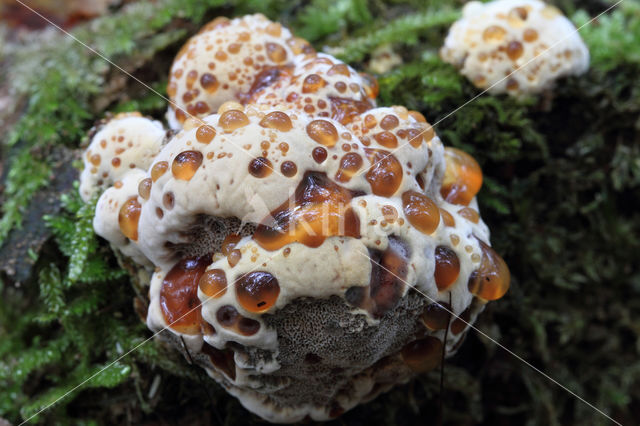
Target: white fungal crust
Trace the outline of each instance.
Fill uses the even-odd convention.
[[[298,56],[292,68],[283,73],[277,81],[252,95],[249,103],[272,105],[270,106],[283,105],[290,109],[302,111],[310,115],[321,117],[331,117],[344,124],[348,123],[364,112],[374,107],[377,94],[377,84],[374,79],[364,74],[360,74],[348,65],[327,54],[314,55]]]
[[[173,63],[169,77],[167,91],[172,102],[167,113],[167,119],[171,128],[179,128],[189,116],[202,117],[217,111],[221,104],[230,100],[238,100],[240,96],[248,92],[261,72],[267,72],[272,68],[280,68],[292,64],[295,56],[314,53],[313,49],[304,41],[293,37],[289,30],[269,20],[259,13],[231,20],[221,17],[216,19],[205,26],[183,46]]]
[[[501,258],[489,246],[489,231],[479,216],[475,198],[483,179],[477,162],[460,150],[445,148],[422,114],[402,107],[374,108],[375,85],[335,58],[306,52],[304,57],[256,91],[246,106],[238,102],[237,92],[227,91],[214,99],[219,113],[192,118],[180,123],[182,130],[162,146],[143,170],[133,167],[100,196],[93,226],[112,246],[151,272],[147,325],[181,349],[183,340],[193,359],[247,408],[269,421],[329,420],[424,371],[436,368],[443,354],[450,355],[459,347],[468,328],[487,302],[502,297],[509,287],[509,272]],[[242,26],[242,22],[271,23],[258,16],[229,21],[215,20],[200,35]],[[367,104],[346,114],[330,105],[342,81],[350,91],[342,105]],[[186,55],[194,64],[205,59],[191,40],[176,62]],[[300,104],[287,99],[291,93],[304,93]],[[308,76],[313,76],[315,91],[304,90]],[[304,105],[318,105],[324,99],[328,104],[305,112]],[[252,32],[254,43],[265,41]],[[278,34],[292,37],[284,28]]]
[[[556,7],[537,0],[496,0],[484,4],[477,1],[468,2],[463,9],[463,17],[453,24],[440,52],[443,60],[454,65],[478,88],[486,89],[493,94],[507,93],[518,97],[528,94],[538,93],[553,86],[554,81],[561,77],[582,74],[589,68],[589,52],[573,24]]]
[[[84,168],[80,178],[80,195],[84,201],[88,201],[94,194],[120,180],[132,169],[139,169],[146,170],[155,156],[159,152],[165,133],[161,123],[143,117],[138,113],[123,113],[115,116],[102,124],[91,140],[90,144],[83,156]]]

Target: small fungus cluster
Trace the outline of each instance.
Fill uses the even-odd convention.
[[[564,76],[583,74],[588,69],[589,53],[573,24],[556,7],[537,0],[497,0],[487,3],[472,1],[466,4],[463,10],[463,17],[452,26],[440,53],[443,60],[454,65],[478,88],[485,89],[494,94],[506,93],[519,97],[527,94],[538,93],[552,87],[555,80]]]
[[[133,114],[115,117],[99,125],[84,156],[85,169],[81,177],[81,195],[85,200],[104,189],[97,203],[94,227],[129,263],[150,274],[147,326],[180,349],[183,340],[193,359],[251,411],[270,421],[328,420],[439,364],[442,354],[450,355],[459,347],[468,328],[489,301],[501,298],[509,288],[509,270],[489,244],[489,231],[480,218],[475,197],[483,181],[478,162],[460,150],[445,147],[421,113],[400,106],[376,107],[377,82],[329,55],[316,53],[307,42],[293,36],[288,30],[258,14],[232,20],[217,18],[187,42],[174,61],[168,84],[171,105],[166,116],[174,132],[167,133],[158,122]]]

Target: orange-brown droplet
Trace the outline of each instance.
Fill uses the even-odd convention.
[[[259,331],[260,327],[260,323],[253,319],[245,317],[240,316],[240,317],[236,324],[237,329],[242,335],[246,336],[250,336],[255,334]]]
[[[198,151],[185,151],[178,154],[174,159],[172,165],[172,173],[177,179],[184,180],[190,180],[202,163],[203,157],[202,153]]]
[[[348,77],[350,76],[350,72],[348,66],[345,64],[337,64],[333,66],[327,71],[327,75],[331,76],[336,75],[342,75]]]
[[[99,166],[101,162],[101,156],[98,154],[93,154],[95,155],[91,155],[91,156],[89,159],[92,165]]]
[[[444,199],[448,202],[454,204],[468,205],[480,189],[482,182],[482,172],[477,162],[468,154],[456,148],[447,147],[445,150],[445,157],[446,165],[445,174],[440,192]]]
[[[219,350],[205,342],[204,341],[202,348],[202,352],[210,357],[211,362],[214,366],[232,380],[235,380],[236,376],[236,368],[234,358],[234,351],[230,349]]]
[[[425,326],[434,331],[437,330],[442,330],[446,329],[450,319],[451,306],[449,304],[442,302],[437,303],[432,303],[427,306],[422,314],[422,318]]]
[[[196,140],[201,143],[205,144],[209,144],[213,140],[216,135],[216,130],[211,126],[207,125],[203,125],[198,127],[196,131]]]
[[[246,126],[250,123],[249,119],[242,111],[236,110],[227,110],[220,116],[218,124],[222,127],[225,132],[229,133],[239,128]]]
[[[499,26],[493,25],[485,29],[483,33],[483,40],[486,42],[501,42],[504,38],[506,36],[506,32],[504,28]]]
[[[313,159],[318,163],[321,163],[325,161],[327,157],[327,150],[321,147],[317,147],[313,149],[312,154]]]
[[[493,249],[483,242],[478,239],[482,252],[482,258],[480,267],[471,273],[468,283],[469,292],[486,301],[496,300],[504,296],[509,288],[510,282],[510,272],[505,262]]]
[[[460,209],[457,213],[461,216],[470,221],[477,224],[479,222],[480,218],[480,217],[477,211],[471,208],[467,207]]]
[[[265,45],[268,58],[272,61],[276,63],[280,63],[284,62],[287,58],[287,53],[285,49],[282,45],[276,43],[268,42]]]
[[[172,329],[185,334],[200,334],[202,322],[200,302],[197,295],[198,283],[205,269],[211,262],[211,256],[203,256],[199,258],[189,258],[181,260],[165,276],[160,292],[160,306],[165,320]]]
[[[511,41],[507,46],[506,50],[507,54],[511,60],[516,60],[521,57],[524,51],[524,49],[521,43],[517,41]]]
[[[227,285],[226,273],[220,269],[212,269],[205,272],[199,280],[198,285],[200,289],[207,297],[214,298],[218,298],[225,294]]]
[[[451,324],[451,331],[453,335],[457,335],[461,333],[465,330],[470,319],[470,308],[466,308]]]
[[[413,191],[408,191],[402,194],[403,209],[406,217],[413,226],[424,234],[430,234],[434,232],[438,226],[440,221],[440,215],[438,207],[430,198],[423,194]]]
[[[460,262],[458,257],[453,250],[445,246],[438,246],[435,250],[435,271],[434,273],[435,281],[439,291],[445,290],[457,280],[460,270]]]
[[[453,217],[447,210],[441,209],[440,210],[441,215],[444,225],[450,227],[455,227],[455,221]]]
[[[398,189],[402,183],[403,175],[403,169],[399,162],[393,154],[387,151],[381,150],[365,149],[368,159],[372,164],[365,176],[371,186],[373,194],[388,197],[392,196]]]
[[[153,182],[156,182],[161,176],[165,174],[168,169],[168,163],[165,161],[161,161],[153,165],[151,172],[151,177]]]
[[[538,32],[534,29],[529,28],[524,30],[523,34],[523,38],[525,42],[533,42],[537,40],[538,38]]]
[[[134,241],[138,241],[138,224],[141,210],[141,206],[136,197],[132,197],[125,202],[119,210],[118,221],[121,232],[128,238]]]
[[[148,200],[150,196],[150,192],[152,187],[152,181],[150,178],[146,178],[142,180],[141,180],[138,186],[138,192],[141,198],[145,199],[143,200]]]
[[[339,139],[338,132],[335,126],[331,122],[324,120],[314,120],[307,125],[306,129],[307,133],[313,140],[322,145],[329,147],[333,147]]]
[[[240,240],[242,236],[235,234],[230,234],[225,237],[225,238],[221,244],[221,248],[220,249],[221,253],[225,256],[228,256],[229,254],[235,247]]]
[[[395,135],[389,131],[383,131],[374,135],[374,139],[381,145],[388,148],[394,148],[398,146],[398,142]]]
[[[214,93],[218,88],[220,84],[216,77],[213,75],[209,73],[205,73],[201,76],[200,81],[200,83],[204,90],[205,90],[209,93]]]
[[[260,126],[267,128],[278,130],[284,132],[291,130],[293,126],[290,117],[286,113],[279,111],[274,111],[266,115],[260,122]]]
[[[342,157],[340,161],[340,165],[338,171],[336,172],[335,179],[339,182],[348,182],[351,178],[362,166],[363,162],[362,157],[358,154],[353,152],[349,152]]]
[[[235,267],[242,257],[242,253],[241,251],[237,249],[232,249],[227,256],[227,260],[230,267]]]
[[[249,163],[248,170],[250,174],[257,178],[264,178],[270,175],[273,169],[271,163],[267,158],[262,157],[258,157],[253,159]]]
[[[404,361],[411,370],[422,373],[432,370],[440,364],[442,355],[442,350],[443,346],[441,341],[437,338],[432,336],[427,336],[427,337],[410,343],[403,348],[401,352]]]
[[[323,78],[316,74],[310,74],[304,79],[302,87],[302,93],[314,93],[320,89],[326,86],[327,82]]]
[[[168,210],[171,210],[173,207],[175,202],[175,198],[173,193],[169,191],[163,195],[163,203],[164,207]]]
[[[259,313],[267,311],[276,303],[280,290],[278,281],[272,274],[262,271],[255,271],[243,275],[236,280],[235,284],[237,300],[243,308],[252,313]]]
[[[281,173],[286,177],[294,177],[297,172],[297,167],[295,163],[291,161],[286,161],[282,163],[281,168]]]
[[[425,139],[425,135],[429,130],[422,129],[410,128],[411,129],[406,129],[406,133],[409,144],[415,148],[419,148],[422,144]],[[426,139],[429,140],[431,139]]]
[[[389,114],[383,117],[380,123],[380,127],[384,130],[391,130],[395,128],[399,125],[399,119],[394,115]]]

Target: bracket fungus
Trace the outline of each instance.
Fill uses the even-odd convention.
[[[462,18],[453,24],[440,52],[442,59],[458,68],[476,87],[487,90],[493,94],[506,93],[517,97],[541,92],[552,87],[557,78],[585,73],[589,65],[589,52],[572,23],[556,7],[537,0],[496,0],[486,3],[471,1],[464,6]]]
[[[114,248],[150,274],[147,325],[180,350],[182,338],[195,362],[248,409],[270,421],[328,420],[439,364],[443,350],[447,356],[455,352],[467,330],[488,301],[503,297],[509,286],[509,272],[503,260],[490,248],[488,227],[480,219],[476,199],[483,177],[477,162],[462,151],[446,148],[422,115],[400,106],[375,107],[375,83],[329,55],[316,54],[305,41],[293,37],[286,29],[257,15],[233,20],[217,18],[187,43],[174,62],[169,83],[171,96],[179,110],[169,109],[169,122],[182,129],[166,141],[154,123],[145,121],[152,144],[148,150],[139,150],[124,175],[111,175],[97,205],[94,227]],[[92,173],[82,173],[82,188],[95,186]],[[207,91],[205,86],[216,79],[217,91]],[[216,71],[215,77],[202,80],[205,70]],[[96,135],[85,158],[92,157]],[[263,77],[280,65],[273,77]],[[125,133],[139,129],[124,126]],[[185,120],[176,112],[185,109]],[[207,108],[193,107],[203,101]],[[240,63],[249,64],[237,72]]]

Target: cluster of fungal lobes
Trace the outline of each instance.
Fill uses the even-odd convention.
[[[441,357],[453,353],[486,302],[502,297],[509,287],[509,270],[489,244],[489,232],[479,215],[475,196],[483,182],[480,168],[474,159],[458,149],[445,148],[423,115],[400,106],[376,107],[376,82],[333,57],[315,52],[309,44],[259,14],[231,20],[217,18],[191,39],[179,53],[171,69],[168,90],[172,103],[166,116],[174,131],[165,132],[159,123],[135,114],[114,117],[94,130],[85,158],[80,194],[86,200],[103,190],[97,204],[93,228],[121,254],[122,261],[149,275],[147,325],[181,350],[187,348],[192,358],[248,409],[270,421],[327,420],[439,364]]]
[[[463,17],[452,26],[440,53],[443,60],[456,66],[477,88],[486,89],[492,94],[507,93],[517,97],[551,88],[556,79],[565,76],[583,74],[589,67],[589,52],[573,24],[555,7],[538,0],[498,0],[487,3],[475,1],[467,3],[463,10]]]

